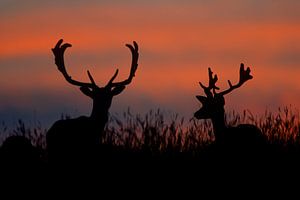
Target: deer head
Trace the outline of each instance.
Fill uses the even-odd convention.
[[[79,86],[82,93],[89,97],[93,100],[93,110],[91,116],[95,116],[99,113],[107,112],[111,105],[112,99],[115,96],[121,93],[125,89],[126,85],[130,84],[134,76],[138,66],[138,58],[139,56],[137,43],[134,40],[133,45],[127,44],[126,45],[130,50],[132,55],[132,59],[131,68],[129,76],[126,80],[119,82],[114,82],[114,81],[118,74],[118,68],[115,73],[112,77],[104,87],[99,87],[95,82],[90,72],[87,69],[87,74],[90,80],[89,83],[82,82],[75,80],[68,74],[65,66],[64,57],[65,50],[72,45],[68,43],[63,43],[62,39],[57,42],[57,44],[52,50],[55,57],[55,64],[57,65],[58,69],[63,75],[67,82],[75,86]]]
[[[246,70],[244,68],[244,64],[242,63],[241,62],[239,76],[239,82],[233,86],[230,80],[228,80],[229,87],[228,89],[218,93],[216,90],[219,90],[219,87],[216,86],[218,79],[217,75],[213,75],[213,73],[210,68],[208,69],[209,81],[209,86],[204,86],[200,81],[199,83],[201,87],[206,95],[207,96],[196,96],[197,99],[201,102],[202,106],[194,115],[197,119],[212,119],[220,117],[224,117],[224,108],[225,102],[224,95],[225,95],[236,89],[240,87],[247,81],[253,78],[250,74],[250,69],[248,66]]]

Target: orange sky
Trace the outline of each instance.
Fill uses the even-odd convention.
[[[227,85],[227,78],[237,82],[239,65],[242,61],[252,68],[254,79],[248,82],[242,88],[227,96],[227,109],[250,109],[254,112],[260,112],[266,108],[274,109],[278,106],[292,104],[299,109],[300,87],[298,79],[300,59],[300,13],[300,3],[292,0],[282,2],[250,0],[240,1],[235,0],[223,1],[159,1],[130,1],[126,4],[122,1],[111,2],[79,1],[70,1],[46,3],[31,0],[21,3],[15,0],[0,2],[0,41],[0,89],[1,93],[0,104],[0,121],[8,115],[16,120],[20,116],[30,117],[34,110],[46,124],[58,118],[62,112],[68,112],[75,116],[90,113],[90,101],[75,87],[68,85],[55,67],[51,49],[60,37],[73,44],[66,54],[66,61],[69,73],[78,80],[87,80],[86,69],[90,69],[98,84],[105,84],[118,66],[120,70],[119,81],[127,76],[130,64],[130,54],[125,44],[136,40],[140,46],[139,68],[133,82],[122,94],[115,98],[111,112],[122,112],[130,106],[135,112],[144,112],[152,108],[164,108],[190,117],[199,105],[194,96],[202,92],[198,85],[198,81],[207,82],[207,68],[211,67],[219,77],[219,86],[225,89]]]

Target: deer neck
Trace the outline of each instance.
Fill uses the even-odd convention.
[[[103,106],[103,104],[101,104],[94,102],[93,105],[92,114],[91,112],[90,118],[98,123],[100,122],[104,124],[108,121],[108,116],[109,106]]]
[[[223,112],[221,112],[215,115],[215,116],[211,118],[213,126],[214,133],[216,140],[217,140],[223,136],[225,129],[226,131],[225,118],[225,113]]]

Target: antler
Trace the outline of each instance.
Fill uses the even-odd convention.
[[[88,76],[91,82],[92,83],[86,83],[77,81],[72,79],[73,78],[69,75],[68,74],[65,67],[64,58],[64,53],[66,49],[72,46],[71,44],[67,43],[61,44],[63,43],[63,39],[60,39],[52,50],[53,53],[55,57],[55,64],[57,65],[58,69],[63,75],[67,81],[71,84],[78,86],[89,87],[91,88],[96,86],[92,76],[88,70],[87,69]]]
[[[222,92],[221,92],[217,94],[224,95],[225,95],[229,93],[235,89],[240,87],[241,86],[247,81],[253,78],[253,77],[250,73],[251,71],[249,67],[248,66],[246,70],[244,69],[244,65],[242,62],[240,66],[240,70],[239,75],[240,73],[239,81],[236,85],[232,85],[231,81],[229,80],[228,79],[229,89],[226,90]]]
[[[130,49],[132,56],[131,70],[130,71],[129,77],[125,80],[121,82],[119,82],[113,83],[113,82],[116,77],[118,73],[118,68],[115,73],[112,77],[108,83],[106,87],[110,87],[123,86],[130,84],[134,76],[138,66],[138,59],[139,55],[138,50],[138,45],[134,40],[133,42],[134,47],[130,44],[126,44],[126,46]]]
[[[215,90],[219,90],[219,87],[216,86],[216,81],[217,83],[218,79],[217,75],[214,75],[213,77],[213,71],[212,73],[211,68],[208,68],[209,81],[209,85],[208,87],[204,86],[200,81],[199,83],[201,87],[202,87],[204,91],[207,96],[208,97],[212,97],[211,89],[213,89],[214,94],[215,92]]]

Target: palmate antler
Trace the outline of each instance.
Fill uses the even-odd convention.
[[[228,80],[229,87],[230,88],[226,90],[219,93],[217,94],[224,95],[225,95],[229,93],[235,89],[239,88],[240,87],[247,81],[253,78],[252,74],[251,76],[250,73],[251,71],[249,67],[247,67],[246,71],[244,68],[244,64],[242,63],[241,62],[239,76],[240,76],[239,78],[239,82],[237,84],[233,85],[232,84],[230,80]]]
[[[88,83],[80,82],[75,80],[67,73],[64,61],[64,53],[66,49],[72,46],[72,45],[68,43],[62,44],[64,39],[60,39],[52,50],[53,53],[55,57],[55,64],[57,65],[58,69],[63,75],[65,78],[70,84],[82,87],[87,87],[91,88],[98,87],[95,82],[92,76],[88,70],[87,71],[88,76],[91,82],[92,83]],[[113,83],[114,80],[118,74],[118,68],[108,83],[105,87],[107,87],[112,88],[110,87],[124,86],[130,84],[134,76],[138,66],[138,59],[139,55],[138,50],[138,46],[136,42],[134,40],[133,44],[134,46],[127,44],[125,45],[130,49],[132,56],[132,60],[130,73],[128,79],[125,80],[121,82]]]
[[[129,45],[131,44],[126,44],[126,46],[130,49],[132,56],[132,60],[130,73],[128,78],[125,80],[121,82],[117,82],[115,83],[113,82],[116,77],[118,74],[118,68],[115,73],[106,86],[106,87],[110,87],[123,86],[130,84],[134,76],[138,66],[138,59],[139,55],[138,50],[138,46],[136,42],[134,40],[133,45],[135,46]]]
[[[55,57],[55,64],[57,65],[58,69],[63,75],[68,82],[73,85],[87,87],[95,87],[96,85],[89,71],[87,71],[89,77],[91,81],[91,83],[86,83],[77,81],[72,79],[72,77],[67,73],[64,61],[64,54],[66,49],[72,46],[72,45],[68,43],[62,44],[63,43],[63,39],[60,39],[52,50],[53,53]]]
[[[244,68],[244,64],[242,63],[241,62],[239,76],[239,82],[233,86],[230,80],[228,80],[229,87],[230,88],[221,92],[217,93],[216,90],[219,90],[219,87],[216,86],[218,79],[217,75],[214,75],[213,77],[213,73],[210,68],[208,68],[209,78],[209,85],[208,87],[204,86],[200,81],[199,83],[200,85],[203,89],[205,93],[208,98],[213,97],[213,95],[221,95],[223,96],[240,87],[247,81],[253,78],[253,77],[250,73],[251,71],[249,67],[247,67],[246,71]],[[198,97],[197,97],[198,99],[200,98]],[[212,92],[213,90],[213,94]]]

